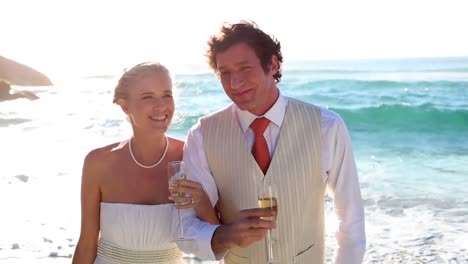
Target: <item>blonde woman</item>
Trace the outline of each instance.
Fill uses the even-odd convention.
[[[115,89],[114,102],[119,105],[128,118],[133,130],[131,138],[91,151],[85,158],[82,177],[82,219],[80,236],[73,259],[74,264],[92,263],[96,264],[111,263],[182,263],[182,253],[174,242],[172,233],[175,211],[168,187],[167,166],[168,161],[182,160],[184,142],[166,136],[166,132],[171,123],[175,108],[170,74],[166,67],[158,63],[149,62],[136,65],[122,75]],[[178,198],[182,202],[191,202],[186,207],[195,208],[200,219],[216,224],[218,220],[209,200],[200,184],[186,180],[179,182],[180,187],[191,198]]]

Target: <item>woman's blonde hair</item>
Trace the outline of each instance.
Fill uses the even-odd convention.
[[[134,66],[128,70],[125,70],[123,74],[120,78],[118,82],[114,92],[113,103],[118,103],[118,99],[128,99],[128,90],[136,80],[140,79],[150,74],[159,73],[166,73],[170,78],[170,72],[165,66],[160,63],[156,62],[144,62]]]

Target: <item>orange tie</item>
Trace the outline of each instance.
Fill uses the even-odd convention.
[[[266,174],[270,163],[270,156],[268,146],[266,141],[263,135],[270,122],[267,118],[261,117],[263,118],[258,118],[253,121],[250,126],[253,131],[255,136],[254,143],[252,149],[252,154],[263,173]]]

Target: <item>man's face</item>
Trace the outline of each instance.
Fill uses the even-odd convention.
[[[254,50],[246,44],[241,42],[233,45],[223,52],[220,52],[216,57],[217,71],[223,87],[229,98],[242,110],[246,110],[256,115],[263,115],[274,103],[278,96],[278,92],[275,81],[273,77],[277,70],[277,61],[274,55],[272,61],[266,71],[262,68],[261,63]]]

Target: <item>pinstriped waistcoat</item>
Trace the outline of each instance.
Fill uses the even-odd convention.
[[[278,186],[278,213],[277,228],[273,233],[276,240],[274,250],[275,257],[281,264],[298,263],[324,263],[325,246],[324,241],[324,199],[325,187],[321,173],[322,160],[321,153],[321,115],[318,107],[290,98],[276,148],[266,175],[262,173],[244,139],[243,133],[236,118],[229,107],[216,113],[200,119],[205,150],[211,172],[216,182],[219,194],[219,208],[223,223],[227,224],[232,223],[240,210],[257,207],[256,186],[261,182],[263,177],[268,177]],[[264,239],[246,248],[232,248],[224,258],[226,264],[237,263],[266,263],[266,250]]]

